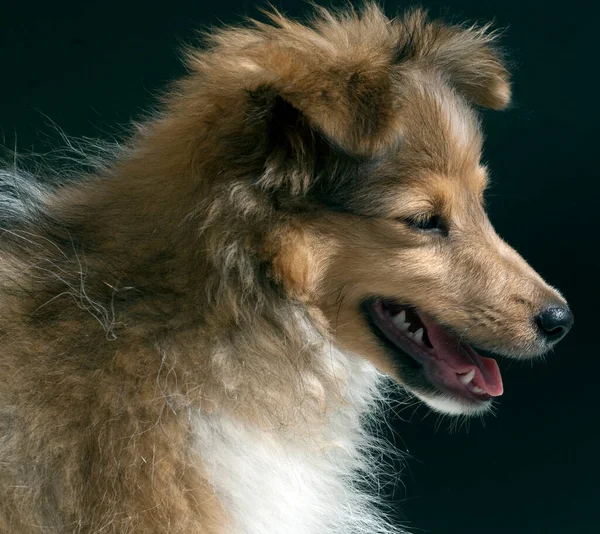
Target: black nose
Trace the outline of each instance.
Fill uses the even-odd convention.
[[[549,342],[556,342],[562,339],[569,331],[574,321],[574,316],[568,307],[564,306],[558,306],[554,305],[545,309],[537,316],[536,320],[542,334]]]

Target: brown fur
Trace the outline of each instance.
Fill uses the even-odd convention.
[[[371,4],[362,11],[336,15],[323,11],[310,27],[273,15],[271,24],[216,31],[205,48],[188,52],[189,74],[166,94],[160,114],[139,128],[117,159],[81,181],[55,190],[40,208],[43,214],[7,227],[2,236],[0,327],[2,342],[0,385],[0,531],[8,533],[226,533],[228,518],[190,445],[189,412],[228,413],[268,430],[276,427],[290,433],[317,433],[323,414],[340,404],[336,382],[319,364],[320,347],[307,345],[298,331],[298,314],[309,318],[313,327],[337,344],[364,357],[402,381],[391,360],[373,338],[359,312],[360,301],[370,295],[397,296],[464,334],[467,341],[510,355],[541,352],[530,319],[543,305],[562,298],[495,234],[484,213],[482,199],[487,174],[480,164],[481,134],[472,104],[502,109],[510,99],[509,76],[488,30],[444,25],[416,11],[390,21]],[[403,221],[430,211],[441,214],[451,228],[448,243],[416,232]]]

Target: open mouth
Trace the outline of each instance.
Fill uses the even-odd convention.
[[[408,376],[406,386],[428,397],[432,394],[441,394],[445,397],[450,397],[464,404],[477,406],[488,403],[492,397],[500,396],[503,392],[502,380],[498,364],[494,359],[481,356],[470,346],[462,342],[461,337],[445,329],[423,313],[390,300],[376,298],[363,302],[363,311],[372,330],[392,354],[401,371],[405,371]]]

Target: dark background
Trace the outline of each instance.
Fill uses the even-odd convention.
[[[447,0],[443,2],[421,2],[435,13],[457,20],[492,20],[506,29],[503,40],[514,66],[514,104],[508,112],[484,114],[487,137],[486,155],[495,181],[489,196],[490,215],[500,234],[569,299],[577,320],[574,329],[547,361],[536,365],[501,362],[506,390],[496,415],[452,431],[450,420],[440,420],[422,408],[406,407],[393,419],[398,447],[411,453],[401,481],[396,484],[394,507],[414,533],[460,534],[569,534],[600,533],[597,481],[600,475],[597,397],[600,369],[597,345],[598,257],[598,90],[598,26],[592,2],[572,1],[559,8],[541,0]],[[69,135],[108,138],[122,131],[117,127],[146,110],[166,81],[184,72],[176,54],[178,46],[194,37],[194,29],[259,15],[252,2],[223,0],[207,6],[196,0],[96,2],[58,0],[51,2],[2,2],[0,13],[0,141],[11,148],[41,151],[56,143],[57,133],[48,123],[53,121]],[[306,14],[308,5],[294,0],[280,0],[274,3],[290,15]],[[390,15],[408,4],[388,1],[385,8]]]

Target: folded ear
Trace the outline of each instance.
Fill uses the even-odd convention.
[[[502,52],[496,43],[497,33],[490,31],[490,25],[466,27],[446,24],[433,20],[428,20],[426,13],[421,10],[414,10],[402,18],[393,21],[398,30],[399,37],[397,56],[397,62],[411,61],[420,63],[424,68],[428,66],[436,69],[447,77],[448,82],[474,104],[493,109],[505,109],[509,103],[511,96],[510,75],[505,65]]]
[[[369,157],[394,142],[400,131],[398,107],[391,78],[397,37],[390,22],[377,6],[369,5],[360,12],[348,11],[333,15],[323,9],[311,24],[305,25],[289,20],[276,12],[268,14],[272,24],[253,22],[253,27],[226,29],[212,36],[209,51],[190,51],[188,62],[193,71],[200,73],[221,107],[226,106],[221,117],[243,113],[244,130],[231,135],[244,145],[245,152],[252,143],[254,153],[269,152],[260,183],[273,189],[285,183],[295,193],[306,191],[318,165],[332,151],[352,157]]]
[[[294,109],[297,113],[295,118],[325,137],[329,142],[350,153],[368,155],[387,144],[398,126],[398,118],[391,92],[390,69],[394,52],[393,48],[392,29],[386,16],[375,6],[368,6],[359,14],[353,11],[334,16],[323,10],[311,26],[305,26],[287,19],[276,12],[268,15],[274,25],[256,24],[256,41],[244,47],[239,66],[245,73],[245,87],[256,103],[258,94],[266,106],[270,97],[272,119],[281,123],[292,118]],[[252,41],[252,31],[246,34]]]
[[[189,65],[197,74],[190,83],[197,83],[214,116],[209,122],[217,126],[235,157],[245,153],[245,165],[251,158],[264,164],[259,183],[270,189],[286,186],[294,194],[307,191],[319,173],[333,180],[331,169],[339,168],[338,160],[331,164],[330,153],[352,158],[370,158],[398,144],[402,136],[403,87],[406,71],[435,70],[441,72],[446,80],[473,103],[494,108],[505,107],[510,97],[508,74],[493,44],[494,37],[484,29],[464,28],[429,21],[423,11],[414,11],[399,19],[389,20],[375,4],[368,4],[359,12],[349,10],[333,14],[323,9],[311,24],[305,25],[287,19],[276,12],[269,14],[271,24],[255,22],[251,28],[229,28],[213,34],[208,50],[189,52]],[[324,160],[330,166],[323,170]]]

